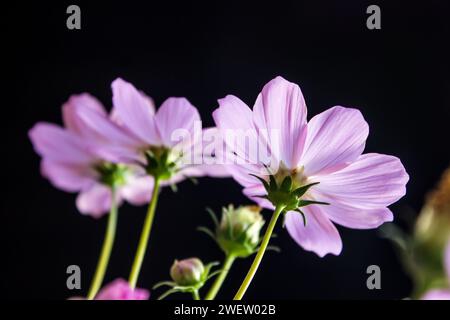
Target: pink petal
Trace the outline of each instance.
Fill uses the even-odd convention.
[[[98,147],[92,152],[97,156],[107,161],[115,163],[124,163],[128,164],[145,163],[146,161],[144,154],[134,147],[117,145],[110,145],[106,144]]]
[[[337,106],[329,109],[315,116],[308,122],[307,129],[307,135],[303,155],[299,163],[305,167],[305,174],[308,176],[329,173],[345,167],[348,162],[353,162],[362,154],[369,131],[368,125],[359,110]]]
[[[93,185],[89,188],[79,193],[79,194],[76,200],[76,204],[79,211],[83,214],[89,215],[95,218],[99,218],[105,214],[110,210],[111,204],[111,196],[112,196],[110,188],[104,185],[98,183]],[[118,196],[118,203],[122,202]]]
[[[256,101],[253,111],[255,123],[259,130],[265,130],[268,134],[269,140],[269,144],[274,154],[280,160],[289,168],[295,168],[299,161],[303,148],[306,135],[306,122],[307,112],[306,105],[301,90],[298,85],[290,82],[281,77],[276,77],[264,86]],[[278,133],[273,136],[270,135],[273,129]],[[234,116],[240,116],[240,114]]]
[[[340,206],[333,203],[323,207],[322,210],[333,222],[346,227],[354,229],[372,229],[378,227],[384,223],[393,221],[393,214],[388,208],[370,209],[357,209],[349,207]],[[326,198],[317,198],[325,201],[329,200]]]
[[[109,119],[109,117],[106,113],[81,105],[77,106],[72,108],[72,119],[75,120],[82,129],[82,131],[78,134],[88,139],[96,140],[91,142],[95,143],[96,142],[100,145],[107,143],[112,144],[135,146],[139,145],[139,140],[138,140],[118,125]]]
[[[100,102],[94,97],[87,93],[76,95],[71,96],[67,102],[62,106],[63,112],[63,119],[65,127],[74,132],[81,135],[84,131],[84,124],[79,122],[79,118],[76,113],[78,108],[86,108],[94,111],[98,113],[106,116],[106,112],[104,108]]]
[[[225,178],[230,177],[230,174],[227,168],[227,165],[215,164],[204,164],[196,166],[196,169],[200,171],[200,174],[197,176],[206,176],[218,178]]]
[[[225,98],[218,100],[220,107],[213,112],[213,117],[217,127],[221,133],[224,143],[233,151],[245,162],[249,163],[250,162],[254,163],[264,159],[258,159],[258,147],[259,143],[256,129],[253,123],[253,117],[252,112],[248,106],[238,98],[232,95],[225,96]]]
[[[100,290],[95,299],[96,300],[149,300],[150,294],[148,290],[138,288],[132,289],[128,283],[128,282],[123,279],[117,279],[107,285],[102,289]]]
[[[40,155],[45,158],[51,159],[52,161],[76,164],[86,164],[92,161],[93,157],[88,151],[85,143],[78,137],[74,134],[56,125],[48,123],[37,123],[29,132],[29,136],[33,144],[35,151]]]
[[[307,221],[305,228],[301,214],[294,212],[287,212],[285,221],[287,230],[293,239],[305,250],[314,252],[321,257],[323,257],[329,253],[336,255],[339,255],[342,249],[342,242],[339,234],[336,228],[327,217],[325,213],[322,210],[322,206],[318,205],[309,205],[311,206],[304,207],[302,211],[305,213]]]
[[[243,190],[243,194],[259,205],[260,207],[268,209],[273,211],[274,207],[272,203],[268,200],[260,197],[260,196],[264,195],[268,194],[267,193],[262,184],[258,182],[260,184],[245,187]]]
[[[89,167],[84,165],[68,164],[58,163],[45,158],[41,162],[41,174],[45,177],[50,180],[53,185],[58,188],[67,192],[75,192],[86,188],[96,181],[96,174],[94,170]]]
[[[143,95],[131,84],[119,78],[112,82],[114,113],[121,123],[144,142],[151,144],[158,143],[159,139],[154,120],[154,107],[150,102],[150,100]]]
[[[194,123],[196,122],[200,125],[200,117],[196,108],[185,98],[176,98],[172,97],[167,99],[158,110],[156,114],[155,119],[162,145],[172,147],[181,141],[174,141],[174,135],[176,130],[183,130],[190,134],[190,137],[194,138]]]
[[[427,292],[421,299],[422,300],[450,300],[450,289],[435,289]]]
[[[142,205],[150,202],[154,183],[154,179],[149,176],[143,176],[141,177],[131,177],[127,179],[127,184],[120,189],[120,193],[125,200],[134,205]]]
[[[345,168],[341,170],[328,175],[324,175],[317,178],[320,184],[314,187],[314,192],[319,192],[326,197],[322,201],[330,202],[332,207],[334,202],[339,206],[345,206],[362,209],[377,209],[385,207],[395,202],[405,195],[406,191],[405,185],[409,179],[409,177],[399,159],[395,157],[386,155],[372,153],[362,155],[354,162]],[[319,195],[317,200],[322,200]]]

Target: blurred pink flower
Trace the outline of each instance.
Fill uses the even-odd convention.
[[[170,97],[164,102],[156,112],[153,100],[129,83],[119,78],[112,82],[113,100],[112,117],[125,131],[131,139],[116,139],[116,144],[108,144],[96,151],[112,162],[138,164],[144,167],[148,164],[147,153],[152,149],[165,149],[169,151],[169,158],[176,166],[174,170],[175,174],[169,179],[161,183],[165,185],[174,184],[188,177],[210,176],[219,177],[230,176],[223,166],[215,164],[205,164],[202,144],[204,135],[214,135],[215,128],[202,129],[200,117],[196,108],[185,98]],[[93,121],[92,130],[99,130]],[[113,128],[104,128],[106,133]],[[186,136],[177,136],[177,134],[183,134]],[[195,158],[200,161],[195,162]]]
[[[444,253],[444,266],[447,276],[447,288],[435,289],[429,290],[422,298],[422,300],[450,300],[450,240],[449,240]]]
[[[276,172],[271,171],[279,183],[287,175],[291,175],[294,185],[300,186],[317,182],[321,183],[311,187],[301,199],[327,202],[331,205],[309,205],[301,208],[307,219],[306,227],[300,214],[293,211],[287,212],[285,221],[288,232],[298,244],[306,250],[314,252],[322,257],[329,253],[339,255],[342,249],[342,243],[339,233],[332,222],[351,228],[360,229],[376,228],[384,222],[393,220],[393,216],[387,206],[395,202],[406,193],[405,186],[409,178],[400,160],[395,157],[376,153],[362,154],[369,131],[368,125],[358,110],[339,106],[333,107],[315,116],[307,123],[307,108],[300,88],[295,84],[287,81],[281,77],[277,77],[265,85],[258,97],[252,110],[237,97],[229,95],[219,101],[219,108],[214,111],[213,116],[218,129],[224,134],[230,130],[244,130],[251,144],[268,149],[271,154],[267,157],[258,156],[257,161],[251,161],[252,156],[245,144],[225,139],[227,146],[240,161],[228,166],[233,176],[244,188],[243,193],[262,206],[273,209],[273,205],[267,200],[257,197],[267,193],[262,183],[249,173],[268,179],[266,167],[276,167]]]
[[[129,286],[128,282],[123,279],[117,279],[107,285],[100,290],[95,299],[96,300],[149,300],[150,294],[148,290],[144,289],[137,288],[133,289]]]
[[[96,99],[87,94],[73,95],[63,107],[63,117],[65,128],[53,124],[41,122],[36,124],[29,132],[29,136],[34,146],[35,151],[42,157],[41,166],[41,174],[49,179],[53,185],[62,190],[69,192],[79,192],[76,203],[80,212],[97,218],[109,211],[111,204],[111,189],[103,179],[119,178],[123,181],[117,186],[116,200],[119,204],[124,199],[135,205],[144,204],[150,200],[153,181],[149,176],[143,176],[143,170],[137,166],[118,166],[108,162],[96,152],[100,146],[111,144],[116,141],[131,142],[131,137],[116,124],[111,121],[103,107]],[[120,174],[120,176],[108,177],[108,175],[115,175]],[[91,130],[94,126],[97,130]]]
[[[138,288],[132,289],[126,280],[119,278],[108,284],[101,289],[93,300],[148,300],[150,296],[150,292],[147,290]],[[77,296],[69,298],[69,300],[86,300],[86,298]]]

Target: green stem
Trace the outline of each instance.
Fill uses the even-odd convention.
[[[135,288],[145,254],[155,214],[155,210],[157,205],[160,182],[159,178],[155,177],[154,186],[152,194],[152,198],[148,207],[147,213],[142,230],[138,246],[135,257],[130,274],[129,279],[129,283],[131,288]]]
[[[231,255],[227,254],[224,261],[221,272],[220,273],[216,278],[214,282],[209,291],[205,297],[205,300],[214,300],[224,281],[227,276],[230,269],[236,258],[234,255]]]
[[[102,247],[100,256],[94,276],[87,296],[88,300],[93,300],[98,292],[103,282],[104,277],[109,260],[113,245],[116,232],[117,222],[117,206],[115,197],[116,193],[114,186],[111,189],[111,205],[110,212],[108,216],[108,221],[105,236]]]
[[[200,298],[198,290],[194,290],[192,293],[194,301],[195,300],[200,300]]]
[[[273,214],[265,233],[261,243],[260,247],[250,268],[246,276],[234,298],[234,300],[241,300],[249,286],[261,262],[269,242],[273,232],[275,226],[278,219],[280,215],[284,210],[284,206],[277,206]]]

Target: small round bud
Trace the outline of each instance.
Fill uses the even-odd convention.
[[[170,275],[174,282],[181,286],[194,286],[198,284],[203,281],[204,274],[205,272],[205,268],[201,260],[197,258],[188,258],[190,259],[179,260],[175,260],[170,270]]]
[[[228,208],[224,208],[219,226],[218,226],[216,231],[218,243],[225,252],[240,257],[246,257],[253,253],[260,241],[260,232],[264,222],[262,215],[260,214],[261,208],[257,206],[242,206],[235,209],[231,204]]]

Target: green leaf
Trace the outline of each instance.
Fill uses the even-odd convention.
[[[292,184],[292,180],[291,176],[286,176],[282,182],[280,189],[285,192],[289,192],[291,190]]]
[[[274,175],[270,175],[269,177],[270,181],[270,189],[271,191],[275,191],[278,190],[278,186],[276,181]]]
[[[179,292],[179,290],[177,289],[170,289],[157,298],[157,300],[161,300],[174,293]]]
[[[211,237],[215,242],[216,240],[214,233],[209,229],[205,227],[201,226],[199,227],[197,227],[197,231],[203,232],[204,233]]]
[[[171,281],[164,281],[160,282],[154,285],[152,288],[154,290],[160,287],[164,286],[168,286],[172,287],[176,286],[176,283]]]
[[[219,222],[216,215],[212,209],[208,207],[205,208],[205,209],[211,217],[214,223],[215,227],[219,226]]]
[[[278,253],[282,252],[281,251],[281,249],[279,247],[271,245],[270,245],[268,246],[267,246],[266,250],[269,251],[274,251]]]
[[[177,193],[178,189],[177,185],[175,184],[170,184],[170,189],[171,187],[172,192]]]
[[[295,211],[301,214],[301,215],[303,219],[304,226],[306,227],[307,223],[306,215],[305,215],[298,207]]]
[[[300,200],[299,203],[299,207],[303,207],[309,205],[315,204],[324,205],[329,205],[330,203],[318,201],[308,200]]]
[[[319,182],[315,182],[307,185],[302,186],[294,190],[292,193],[294,196],[299,197],[303,196],[309,189],[310,188],[315,185],[319,184]]]

